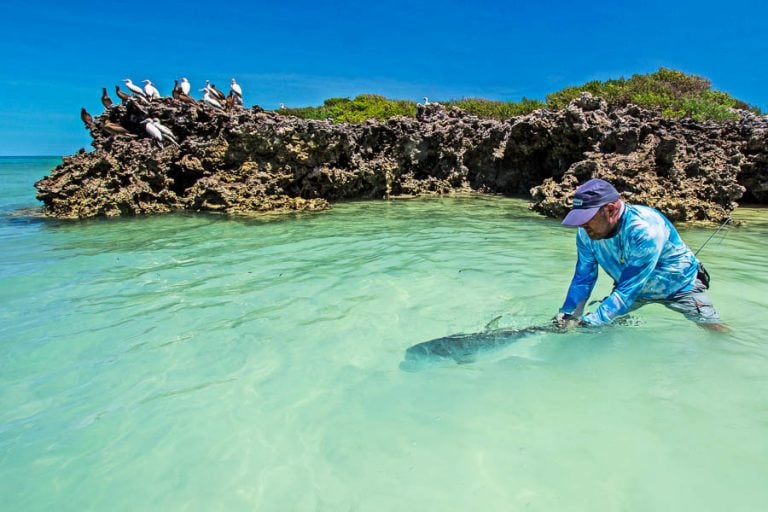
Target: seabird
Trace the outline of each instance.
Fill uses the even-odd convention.
[[[284,103],[280,103],[279,106],[280,109],[282,110],[286,109],[286,105],[285,107]]]
[[[230,90],[232,91],[241,98],[242,98],[242,90],[240,85],[235,82],[237,81],[233,78],[231,79]]]
[[[162,139],[163,141],[163,134],[157,126],[156,127],[150,118],[148,118],[140,123],[146,125],[145,127],[146,131],[150,136],[153,139],[163,148]]]
[[[91,115],[87,112],[85,108],[83,107],[80,114],[81,119],[85,125],[86,128],[90,130],[93,129],[94,125],[93,119]]]
[[[156,118],[152,118],[152,124],[160,130],[165,137],[177,146],[179,145],[172,131],[168,128],[160,123],[159,118],[155,117]]]
[[[213,98],[211,93],[210,90],[205,90],[205,93],[203,99],[204,102],[213,107],[216,108],[223,110],[223,108],[221,104],[217,99]]]
[[[183,92],[181,92],[181,88],[179,86],[178,80],[174,80],[174,85],[172,91],[172,97],[175,99],[179,99],[179,95]]]
[[[195,99],[188,95],[181,92],[178,96],[177,100],[191,104],[197,105],[197,101]]]
[[[119,85],[115,85],[116,94],[121,101],[121,103],[125,104],[130,97],[129,95],[125,93],[120,90]]]
[[[206,80],[206,85],[204,89],[211,93],[212,96],[218,100],[221,101],[225,100],[226,96],[220,91],[215,87],[215,85],[210,83],[210,81]]]
[[[143,98],[146,97],[145,92],[138,86],[134,84],[133,83],[130,79],[124,79],[127,88],[135,95]]]
[[[424,106],[428,106],[430,104],[428,100],[428,97],[425,96],[424,99]]]
[[[159,99],[160,97],[159,91],[155,88],[150,80],[143,80],[143,83],[145,83],[144,92],[149,99]]]
[[[110,97],[107,92],[107,89],[103,86],[102,91],[101,102],[106,109],[109,109],[112,105],[113,103]]]
[[[103,129],[109,133],[113,135],[128,135],[135,136],[132,134],[130,132],[120,124],[112,122],[108,120],[105,120],[102,125]]]
[[[189,95],[191,89],[191,85],[186,77],[182,77],[180,86],[182,91],[184,95]]]

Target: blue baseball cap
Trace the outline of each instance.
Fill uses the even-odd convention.
[[[615,188],[609,183],[601,179],[591,179],[577,188],[574,195],[572,209],[562,222],[562,225],[577,227],[589,222],[603,205],[614,202],[620,198],[619,194]]]

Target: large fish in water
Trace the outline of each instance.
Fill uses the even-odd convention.
[[[452,360],[460,364],[464,364],[474,362],[479,354],[497,351],[523,338],[539,333],[558,333],[569,332],[567,328],[561,327],[553,323],[522,328],[507,328],[495,329],[490,327],[498,318],[488,324],[484,332],[454,334],[413,345],[406,350],[404,361],[400,363],[400,368],[405,371],[416,371],[433,364]]]

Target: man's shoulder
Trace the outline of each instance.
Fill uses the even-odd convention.
[[[633,223],[655,225],[665,224],[665,218],[663,214],[654,208],[643,205],[627,205],[627,211],[629,214],[629,220]]]
[[[625,236],[639,243],[651,243],[651,241],[666,239],[669,234],[668,225],[663,215],[655,209],[644,205],[628,205],[627,211],[629,214],[624,225],[624,230]]]

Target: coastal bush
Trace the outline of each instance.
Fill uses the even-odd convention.
[[[479,98],[463,98],[459,100],[453,100],[446,102],[446,106],[455,106],[479,117],[503,120],[517,116],[527,114],[535,110],[543,108],[546,106],[543,102],[536,100],[531,100],[524,97],[520,102],[507,102],[495,101]]]
[[[643,75],[636,74],[628,79],[622,77],[605,81],[593,80],[579,86],[570,86],[546,96],[546,102],[524,98],[517,102],[496,101],[480,98],[465,98],[441,102],[446,106],[455,106],[481,118],[503,120],[526,114],[541,108],[562,109],[584,92],[604,98],[609,104],[621,106],[631,103],[657,111],[663,116],[675,118],[690,117],[697,120],[724,121],[739,118],[732,108],[747,110],[759,115],[760,110],[723,92],[711,89],[711,82],[705,78],[665,68],[659,68],[656,72]],[[396,116],[416,117],[416,103],[412,101],[388,99],[380,95],[365,94],[353,98],[332,98],[325,100],[322,106],[278,110],[282,114],[295,116],[306,119],[330,119],[334,122],[359,123],[369,119],[386,120]]]
[[[604,81],[591,81],[579,86],[569,87],[546,96],[546,104],[548,108],[561,109],[583,92],[588,92],[595,96],[600,96],[611,104],[621,106],[631,103],[650,109],[658,110],[664,116],[678,118],[688,116],[698,120],[708,120],[723,121],[738,118],[737,114],[730,109],[735,108],[748,110],[760,115],[760,110],[732,97],[726,93],[711,89],[711,82],[704,78],[665,68],[661,68],[653,74],[634,75],[629,79],[620,78]]]
[[[330,119],[338,123],[360,123],[369,119],[386,120],[396,116],[402,116],[415,117],[416,109],[415,102],[404,100],[391,100],[379,95],[366,94],[357,96],[353,99],[345,98],[332,98],[325,100],[323,105],[319,107],[309,107],[293,109],[289,108],[278,110],[281,114],[294,116],[306,119],[316,119],[321,120]]]

